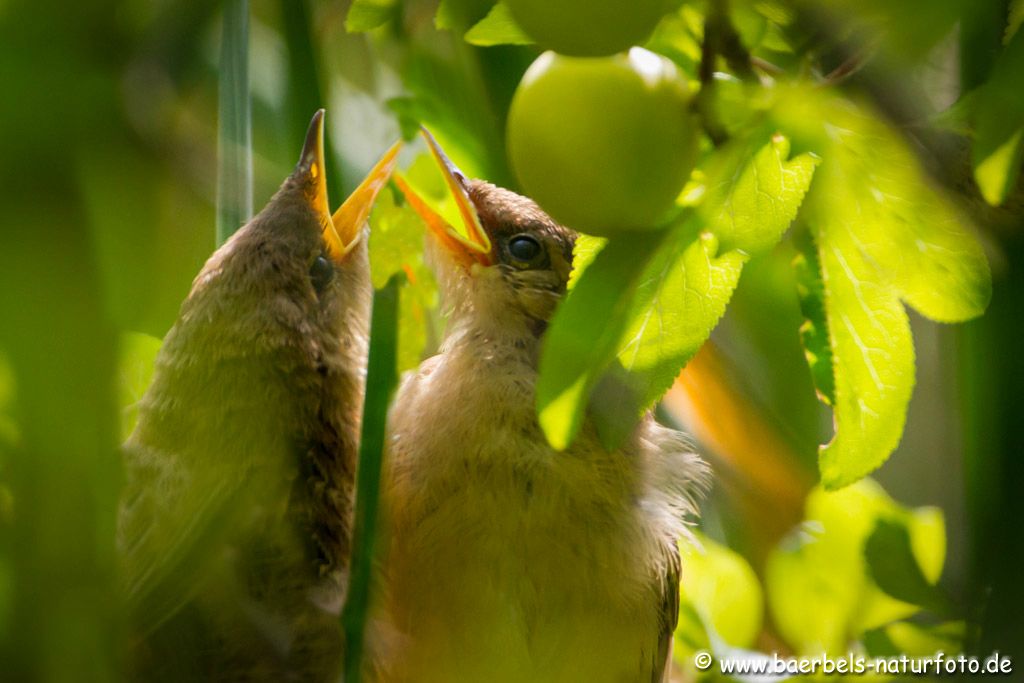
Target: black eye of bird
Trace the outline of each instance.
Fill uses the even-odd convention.
[[[543,252],[540,243],[533,237],[529,235],[521,234],[512,237],[508,243],[508,252],[515,260],[527,264],[533,264]]]
[[[321,254],[312,263],[309,273],[310,279],[318,295],[322,293],[334,277],[335,269],[331,261]]]

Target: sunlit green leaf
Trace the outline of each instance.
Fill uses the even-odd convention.
[[[685,364],[701,346],[721,317],[737,283],[747,255],[739,251],[720,252],[718,238],[711,232],[706,231],[696,235],[684,229],[664,244],[648,267],[641,282],[619,352],[619,357],[630,378],[637,402],[633,410],[637,416],[666,391]]]
[[[400,8],[399,0],[353,0],[345,21],[345,28],[350,32],[362,32],[369,31],[383,25],[395,17]]]
[[[946,552],[946,531],[944,514],[940,508],[927,506],[914,509],[904,520],[907,524],[912,553],[926,580],[931,584],[936,584],[941,576],[945,562]]]
[[[1002,204],[1016,183],[1024,156],[1024,88],[1021,88],[1020,78],[1024,70],[1024,33],[1017,31],[994,65],[989,81],[980,88],[977,96],[973,156],[975,178],[986,201],[994,205]]]
[[[879,587],[889,595],[905,602],[923,606],[935,611],[946,611],[948,607],[946,598],[925,575],[914,552],[910,530],[905,522],[897,517],[879,519],[865,544],[865,555],[872,578]]]
[[[834,96],[806,90],[793,90],[774,109],[775,122],[804,148],[818,152],[823,160],[808,200],[806,215],[817,245],[835,384],[834,406],[836,435],[821,451],[820,467],[824,484],[835,489],[858,479],[882,464],[899,442],[914,381],[913,343],[903,301],[930,318],[945,322],[962,321],[983,313],[992,289],[987,262],[967,220],[930,183],[904,141],[887,126],[849,102]]]
[[[698,650],[708,649],[711,645],[705,626],[695,608],[687,601],[681,601],[679,616],[676,628],[673,634],[674,645],[673,650],[673,656],[676,662],[683,666],[692,664],[692,656]]]
[[[413,273],[417,280],[422,272],[426,272],[423,265],[423,241],[425,233],[421,219],[410,207],[397,205],[392,192],[384,191],[378,197],[371,216],[370,246],[371,278],[374,287],[380,289],[397,272]]]
[[[540,423],[551,445],[558,449],[564,449],[569,445],[579,430],[591,391],[599,377],[615,356],[621,336],[629,320],[634,294],[647,264],[666,235],[661,232],[645,232],[610,240],[606,248],[602,249],[577,282],[573,290],[556,312],[545,338],[537,387],[537,404]]]
[[[901,437],[914,379],[914,354],[908,318],[896,291],[885,283],[879,283],[875,267],[862,254],[852,227],[861,218],[845,200],[851,197],[833,194],[832,199],[845,217],[837,216],[819,236],[821,270],[826,292],[826,311],[832,348],[835,385],[834,407],[836,428],[832,441],[820,449],[820,470],[823,483],[830,488],[839,488],[863,477],[879,466],[897,446]]]
[[[812,155],[804,153],[790,160],[790,142],[782,135],[773,135],[769,143],[759,148],[749,161],[736,165],[733,174],[722,173],[719,181],[708,187],[707,196],[701,212],[706,218],[708,227],[719,239],[721,252],[739,249],[753,256],[773,247],[794,219],[810,185],[818,160]]]
[[[736,552],[701,535],[693,545],[684,549],[680,583],[682,600],[692,606],[706,625],[724,642],[733,647],[750,647],[760,633],[763,613],[763,598],[759,580],[748,562]]]
[[[816,390],[821,401],[830,407],[835,401],[835,385],[831,343],[828,331],[825,307],[825,294],[818,254],[808,232],[803,232],[794,242],[798,250],[793,260],[800,309],[804,320],[800,328],[800,338]]]
[[[434,18],[434,25],[439,30],[449,30],[460,32],[482,20],[495,3],[495,0],[441,0]]]
[[[930,625],[924,625],[907,622],[896,622],[865,633],[863,641],[869,655],[875,657],[896,657],[903,655],[914,657],[929,657],[938,652],[956,652],[963,648],[966,632],[965,624],[961,620]]]
[[[721,127],[725,134],[742,139],[749,136],[750,132],[760,126],[760,120],[763,113],[758,103],[764,92],[760,87],[723,72],[716,72],[712,80],[707,84],[702,86],[702,91],[707,90],[702,96],[710,100],[709,110],[715,124]]]
[[[409,206],[396,206],[392,193],[384,191],[378,198],[371,217],[370,248],[372,283],[375,288],[381,289],[393,275],[400,272],[404,273],[411,286],[404,288],[399,305],[398,367],[400,372],[416,367],[421,360],[428,338],[432,333],[431,311],[437,305],[437,286],[432,272],[423,262],[424,228],[418,216]]]
[[[582,274],[607,243],[608,239],[584,234],[579,234],[575,242],[573,253],[573,267],[568,284],[568,289],[572,290]]]
[[[762,252],[775,245],[793,220],[810,183],[816,161],[808,154],[788,161],[789,141],[776,136],[747,158],[730,153],[722,155],[724,161],[708,174],[713,179],[697,214],[699,218],[677,230],[675,235],[664,243],[647,270],[638,290],[629,324],[620,346],[619,359],[630,375],[630,385],[638,403],[632,409],[636,416],[664,394],[684,365],[702,345],[723,314],[749,254]]]
[[[799,653],[810,654],[847,652],[849,642],[867,631],[910,616],[919,611],[919,606],[894,599],[878,588],[872,580],[864,554],[865,545],[879,519],[917,519],[907,525],[914,559],[930,582],[941,571],[945,542],[941,514],[933,508],[908,510],[898,505],[873,481],[865,479],[840,491],[828,492],[820,488],[813,491],[807,500],[804,524],[783,541],[771,555],[766,565],[765,586],[774,621],[780,633]]]
[[[764,15],[759,12],[753,3],[738,3],[730,7],[730,17],[742,43],[749,50],[753,50],[759,46],[767,33],[768,23]]]
[[[648,49],[668,57],[680,66],[687,73],[696,73],[701,57],[701,44],[703,37],[703,15],[690,3],[686,3],[678,11],[663,18],[645,45]]]
[[[533,40],[526,36],[515,22],[507,6],[502,2],[498,2],[490,11],[487,16],[474,25],[465,35],[465,40],[471,44],[483,47],[506,44],[521,45],[533,44]]]

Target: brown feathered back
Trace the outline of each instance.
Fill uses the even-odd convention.
[[[197,277],[160,352],[153,382],[140,404],[138,425],[125,446],[127,480],[118,527],[133,632],[135,676],[147,680],[326,680],[335,675],[342,654],[337,619],[349,555],[353,490],[371,295],[365,235],[340,264],[330,259],[321,236],[327,216],[314,205],[308,168],[301,163],[266,207],[212,256]]]

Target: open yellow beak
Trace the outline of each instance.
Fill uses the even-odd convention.
[[[311,182],[310,202],[322,219],[322,236],[328,251],[335,262],[340,264],[358,242],[377,196],[387,183],[394,169],[402,142],[397,142],[389,148],[356,189],[332,216],[329,211],[324,161],[323,108],[316,112],[310,124],[298,167],[307,174]]]
[[[468,194],[465,176],[448,158],[433,137],[424,127],[420,129],[454,199],[465,229],[462,233],[457,230],[432,208],[399,176],[395,176],[396,183],[412,207],[424,221],[429,231],[450,254],[454,259],[468,270],[474,263],[486,266],[494,265],[491,242],[481,224],[479,216]]]
[[[388,149],[363,180],[332,216],[333,229],[342,244],[342,255],[347,254],[358,241],[362,233],[362,228],[368,219],[377,196],[387,183],[393,172],[402,141],[397,141]]]

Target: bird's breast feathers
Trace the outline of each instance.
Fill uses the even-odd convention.
[[[388,500],[393,530],[387,573],[393,622],[414,633],[404,664],[419,670],[415,680],[496,680],[495,661],[501,661],[510,681],[647,681],[660,663],[654,663],[663,618],[662,581],[675,548],[668,513],[649,490],[649,461],[643,452],[604,451],[590,432],[565,453],[549,448],[536,423],[533,398],[534,372],[527,363],[457,351],[427,363],[403,385],[392,415]],[[594,671],[582,670],[578,656],[565,663],[565,652],[587,652]]]

